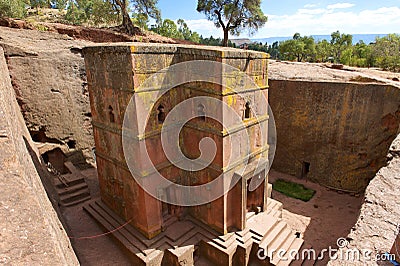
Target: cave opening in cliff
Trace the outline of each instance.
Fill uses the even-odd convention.
[[[35,142],[46,143],[62,144],[62,142],[57,139],[53,138],[49,138],[46,134],[46,127],[42,126],[38,129],[40,130],[29,130],[31,136],[33,141]]]
[[[76,141],[74,140],[68,140],[67,144],[70,149],[75,149],[76,147]]]
[[[301,178],[306,178],[308,173],[310,172],[310,163],[308,162],[303,162],[302,165],[302,171]]]
[[[109,117],[110,123],[115,123],[115,117],[112,106],[110,104],[109,109]]]
[[[48,151],[43,154],[42,155],[43,160],[47,166],[49,164],[53,167],[61,174],[66,174],[71,172],[66,168],[64,164],[66,160],[66,156],[60,148],[58,148]]]

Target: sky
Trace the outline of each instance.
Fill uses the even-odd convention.
[[[257,33],[251,36],[245,31],[238,37],[233,38],[265,38],[270,37],[293,36],[297,31],[302,35],[329,35],[338,29],[341,33],[354,34],[377,34],[400,33],[400,0],[355,0],[351,1],[325,0],[306,1],[300,0],[262,0],[261,8],[268,17],[268,21],[264,27],[260,29]],[[168,18],[174,20],[181,18],[185,20],[191,30],[196,31],[204,37],[214,36],[215,37],[222,37],[222,30],[216,28],[212,22],[207,20],[205,15],[196,11],[197,4],[197,0],[158,0],[158,6],[161,11],[163,19]]]

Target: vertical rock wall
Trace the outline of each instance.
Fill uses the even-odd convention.
[[[398,133],[400,121],[400,89],[391,85],[376,83],[336,82],[322,82],[295,80],[270,80],[270,104],[275,117],[277,132],[277,150],[273,165],[276,170],[296,176],[306,178],[325,185],[340,189],[360,192],[364,190],[377,171],[386,164],[386,155],[390,145]]]
[[[380,255],[386,252],[390,252],[396,238],[400,225],[400,166],[400,133],[392,144],[390,148],[388,156],[389,162],[385,167],[381,168],[366,189],[364,200],[358,220],[347,237],[349,243],[347,247],[338,251],[338,260],[331,260],[328,265],[390,265],[382,259],[380,259]],[[361,251],[366,250],[372,252],[367,256],[360,256],[360,259],[344,260],[348,258],[339,255],[344,254],[349,250],[357,250]],[[400,253],[400,247],[397,247],[396,253],[398,257]]]
[[[12,81],[20,107],[28,129],[32,132],[35,141],[52,142],[67,145],[71,149],[86,152],[90,157],[90,151],[93,146],[93,140],[91,122],[91,117],[85,71],[84,60],[80,53],[80,48],[89,43],[75,40],[67,36],[55,33],[25,30],[18,30],[0,27],[0,45],[4,48]]]
[[[36,167],[40,167],[36,150],[21,114],[11,82],[4,55],[3,49],[0,48],[0,169],[0,220],[1,228],[0,255],[0,264],[25,265],[79,265],[79,264],[66,233],[55,212],[48,198],[44,189]]]

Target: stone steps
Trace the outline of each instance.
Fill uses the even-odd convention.
[[[57,191],[59,196],[63,196],[67,194],[69,194],[82,190],[88,189],[88,185],[84,182],[82,182],[74,185],[62,188],[57,189]]]
[[[110,234],[117,239],[131,256],[134,265],[158,265],[162,261],[167,261],[173,265],[178,265],[184,254],[186,260],[192,263],[196,257],[195,265],[201,265],[205,263],[209,265],[249,265],[250,255],[262,247],[267,245],[271,248],[288,250],[300,248],[304,240],[296,238],[295,233],[280,219],[264,212],[252,216],[247,222],[246,229],[222,235],[192,217],[188,216],[182,220],[178,220],[173,216],[165,216],[164,231],[152,239],[147,239],[132,226],[128,224],[103,203],[99,200],[83,206],[85,210],[108,231],[118,230]],[[286,261],[276,259],[273,255],[269,259],[276,265],[285,265]],[[279,210],[282,205],[275,201],[270,201],[271,209]],[[125,225],[122,229],[120,225]]]
[[[86,197],[80,198],[76,200],[66,204],[63,206],[68,207],[78,205],[78,204],[83,203],[87,201],[91,200],[91,196]]]
[[[288,250],[291,251],[291,250],[295,250],[299,251],[301,248],[304,242],[304,240],[300,238],[295,238],[292,243]],[[288,259],[286,260],[281,260],[276,264],[274,265],[281,266],[287,266],[291,265],[291,263],[295,260],[288,256],[290,254],[288,254],[286,255]]]
[[[283,204],[268,197],[267,202],[267,208],[266,212],[253,216],[248,221],[248,226],[252,235],[253,242],[258,245],[256,247],[265,249],[272,265],[288,265],[293,261],[288,254],[292,250],[298,251],[303,244],[304,240],[296,237],[295,233],[282,219]],[[287,251],[282,254],[284,258],[288,258],[288,260],[281,260],[277,253],[281,249]]]
[[[234,254],[239,252],[240,256],[242,256],[239,263],[248,262],[249,256],[254,243],[257,250],[261,248],[266,251],[272,265],[285,265],[286,260],[281,260],[277,253],[280,249],[284,250],[283,254],[285,254],[289,257],[289,251],[293,249],[297,252],[302,245],[304,241],[296,237],[295,232],[283,221],[276,214],[282,211],[282,204],[274,200],[269,201],[270,213],[265,212],[255,215],[253,213],[247,222],[247,226],[245,230],[234,233],[235,241],[232,241],[232,237],[231,234],[227,234],[223,240],[221,236],[206,243],[206,247],[211,255],[208,259],[212,257],[220,258],[222,262],[220,265],[231,265],[236,263]]]
[[[60,181],[56,186],[56,190],[59,196],[59,201],[61,205],[66,207],[73,206],[91,199],[90,191],[83,177],[71,180],[67,179],[66,186]]]
[[[277,265],[281,260],[280,256],[281,257],[289,258],[290,254],[289,255],[290,249],[290,248],[293,244],[296,238],[296,235],[294,234],[289,234],[286,240],[281,243],[282,244],[277,247],[278,252],[279,250],[283,250],[286,252],[281,254],[280,254],[277,256],[272,256],[271,263],[275,265]],[[289,232],[291,231],[290,229]]]
[[[90,191],[86,182],[85,181],[84,177],[80,172],[71,162],[65,162],[64,165],[68,169],[70,173],[68,174],[61,175],[62,181],[55,177],[54,180],[54,185],[59,197],[59,201],[61,205],[67,207],[79,204],[86,201],[91,199]]]
[[[195,248],[198,249],[199,243],[204,242],[217,237],[211,230],[207,230],[203,227],[199,226],[187,219],[180,221],[174,216],[167,216],[164,231],[152,239],[148,239],[144,236],[129,223],[127,226],[125,221],[116,214],[101,201],[94,201],[84,206],[84,210],[88,212],[100,225],[108,231],[114,230],[119,227],[118,232],[110,234],[121,244],[130,255],[134,265],[161,265],[161,260],[171,262],[171,260],[175,262],[182,258],[187,260],[189,255],[189,261],[193,260]],[[125,225],[123,228],[119,228],[122,226]],[[180,257],[185,255],[185,258]]]
[[[87,187],[85,188],[84,188],[77,190],[74,192],[67,193],[61,196],[60,197],[60,201],[61,205],[66,206],[71,206],[87,200],[91,198],[90,195],[90,193]]]
[[[58,189],[63,189],[72,186],[81,184],[85,182],[83,178],[84,177],[78,176],[78,177],[72,174],[66,174],[61,176],[65,179],[67,186],[57,178],[54,179],[54,184],[57,190]]]
[[[283,204],[278,201],[275,200],[271,198],[268,198],[267,201],[267,208],[266,213],[271,215],[277,218],[282,218]]]
[[[303,250],[306,249],[311,250],[313,247],[311,245],[304,243],[304,239],[302,245],[300,245],[299,252],[299,257],[291,261],[290,266],[307,266],[314,265],[316,261],[312,259],[310,260],[307,258],[303,258],[301,255]],[[283,264],[283,262],[280,263],[283,265],[287,265],[288,264]],[[297,242],[301,241],[302,240],[297,240]],[[297,244],[299,244],[298,242]]]
[[[280,221],[268,231],[268,232],[261,240],[259,247],[265,250],[269,249],[270,248],[270,244],[279,236],[284,229],[286,229],[287,225],[285,222],[282,222]]]
[[[118,216],[105,206],[101,203],[96,202],[84,206],[84,210],[90,214],[95,220],[99,222],[102,227],[108,232],[114,231],[110,234],[117,239],[131,256],[133,262],[140,262],[140,264],[145,263],[145,265],[155,263],[161,260],[163,252],[156,250],[148,250],[146,245],[140,242],[136,237],[136,235],[141,233],[137,232],[130,224],[120,227],[125,224]]]

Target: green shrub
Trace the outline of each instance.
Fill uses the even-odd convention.
[[[119,22],[120,18],[117,10],[114,9],[112,5],[109,1],[97,0],[78,0],[73,2],[68,6],[67,13],[65,17],[66,20],[74,24],[81,25],[79,24],[98,25],[104,24],[107,25],[114,24]]]
[[[22,18],[26,17],[27,3],[23,0],[0,0],[0,17]]]
[[[314,190],[306,188],[303,185],[292,182],[284,181],[286,180],[279,179],[273,183],[273,189],[287,196],[307,202],[308,201],[314,196],[315,192]]]
[[[41,24],[35,24],[35,28],[40,31],[47,31],[50,29],[46,26]]]

